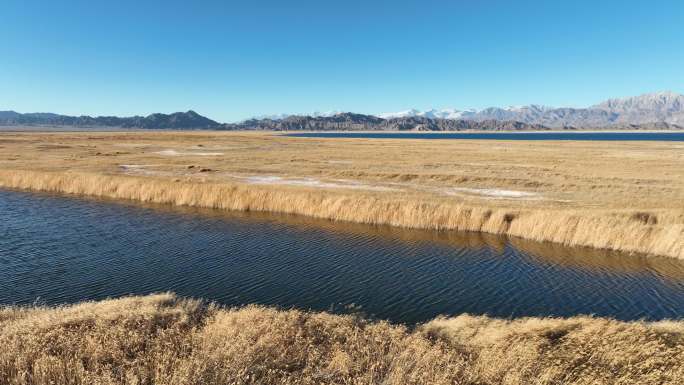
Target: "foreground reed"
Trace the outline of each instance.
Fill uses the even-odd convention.
[[[684,382],[684,322],[668,321],[654,323],[617,321],[583,316],[566,319],[523,318],[509,321],[465,315],[449,319],[436,319],[413,330],[383,322],[371,322],[355,317],[250,306],[240,309],[225,309],[197,300],[183,299],[171,294],[157,294],[52,308],[34,307],[11,307],[0,310],[0,383],[6,384],[324,384],[680,384]]]
[[[150,202],[222,209],[249,211],[266,211],[295,214],[335,220],[428,229],[474,231],[515,236],[536,241],[549,241],[571,246],[582,246],[673,257],[684,259],[684,217],[670,210],[656,211],[587,211],[564,209],[520,209],[480,207],[463,203],[445,203],[405,199],[392,195],[387,197],[267,186],[173,180],[159,178],[127,176],[77,172],[6,171],[0,171],[0,186]]]

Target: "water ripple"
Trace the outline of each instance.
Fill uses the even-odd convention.
[[[677,318],[684,316],[684,265],[679,261],[557,246],[482,234],[407,230],[378,226],[337,223],[300,217],[156,206],[0,190],[0,303],[33,303],[36,299],[49,304],[170,290],[183,295],[208,298],[230,306],[252,303],[319,310],[357,311],[398,322],[421,322],[441,314],[452,315],[464,312],[502,316],[563,316],[593,314],[627,320]]]

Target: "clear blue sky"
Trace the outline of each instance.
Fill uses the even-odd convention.
[[[24,112],[47,111],[67,114],[128,115],[193,109],[218,121],[232,121],[263,114],[335,110],[374,113],[413,108],[476,108],[536,103],[559,106],[586,106],[614,96],[626,96],[661,90],[684,92],[684,0],[642,1],[486,1],[408,1],[322,1],[273,0],[229,1],[59,1],[3,0],[0,6],[0,108]]]

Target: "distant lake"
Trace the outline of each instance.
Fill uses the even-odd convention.
[[[626,320],[684,318],[684,262],[676,260],[568,247],[477,233],[423,231],[320,220],[307,217],[188,208],[0,190],[0,304],[56,304],[173,290],[180,295],[205,298],[231,307],[252,303],[282,307],[330,311],[338,313],[361,312],[369,316],[411,324],[441,315],[486,314],[499,317],[597,315]]]
[[[571,132],[455,132],[325,132],[291,133],[285,135],[292,137],[319,138],[397,139],[456,139],[489,140],[565,140],[588,141],[684,141],[684,132],[591,132],[573,131]]]

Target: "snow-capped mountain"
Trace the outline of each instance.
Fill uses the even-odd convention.
[[[411,109],[402,111],[377,114],[373,115],[383,119],[396,119],[415,118],[484,121],[514,121],[534,125],[542,125],[548,127],[604,127],[618,125],[634,125],[658,123],[664,123],[678,125],[684,125],[684,96],[670,91],[665,91],[624,98],[609,99],[601,103],[585,108],[576,108],[564,107],[558,108],[539,105],[513,106],[501,108],[496,106],[480,110],[468,109],[464,110],[452,108],[423,110]],[[332,117],[341,114],[341,110],[303,114],[281,114],[256,117],[257,120],[268,119],[280,121],[293,116],[326,117]]]
[[[434,119],[462,119],[475,113],[475,110],[440,109],[433,109],[425,111],[422,111],[415,109],[408,110],[390,113],[383,113],[376,115],[384,119],[414,117],[424,117]]]
[[[549,111],[554,109],[551,107],[536,105],[530,105],[528,106],[513,106],[504,108],[492,107],[484,109],[471,115],[470,118],[474,120],[502,120],[535,121],[541,117]]]
[[[561,127],[565,126],[582,127],[604,127],[612,125],[662,123],[676,124],[680,125],[684,124],[684,96],[670,91],[666,91],[625,98],[611,99],[587,108],[559,108],[537,105],[519,106],[502,108],[492,107],[478,111],[474,110],[443,109],[422,111],[413,109],[395,113],[385,113],[376,115],[383,118],[419,117],[484,121],[488,120],[507,121],[517,121],[529,124],[539,124],[549,127]]]
[[[315,111],[311,113],[297,114],[290,114],[286,113],[266,115],[256,116],[247,120],[262,120],[267,119],[276,121],[285,119],[292,116],[299,116],[322,117],[331,117],[345,112],[338,110],[327,111],[323,112]]]
[[[260,115],[251,118],[247,120],[282,120],[292,115],[288,114],[282,113],[280,114]]]

